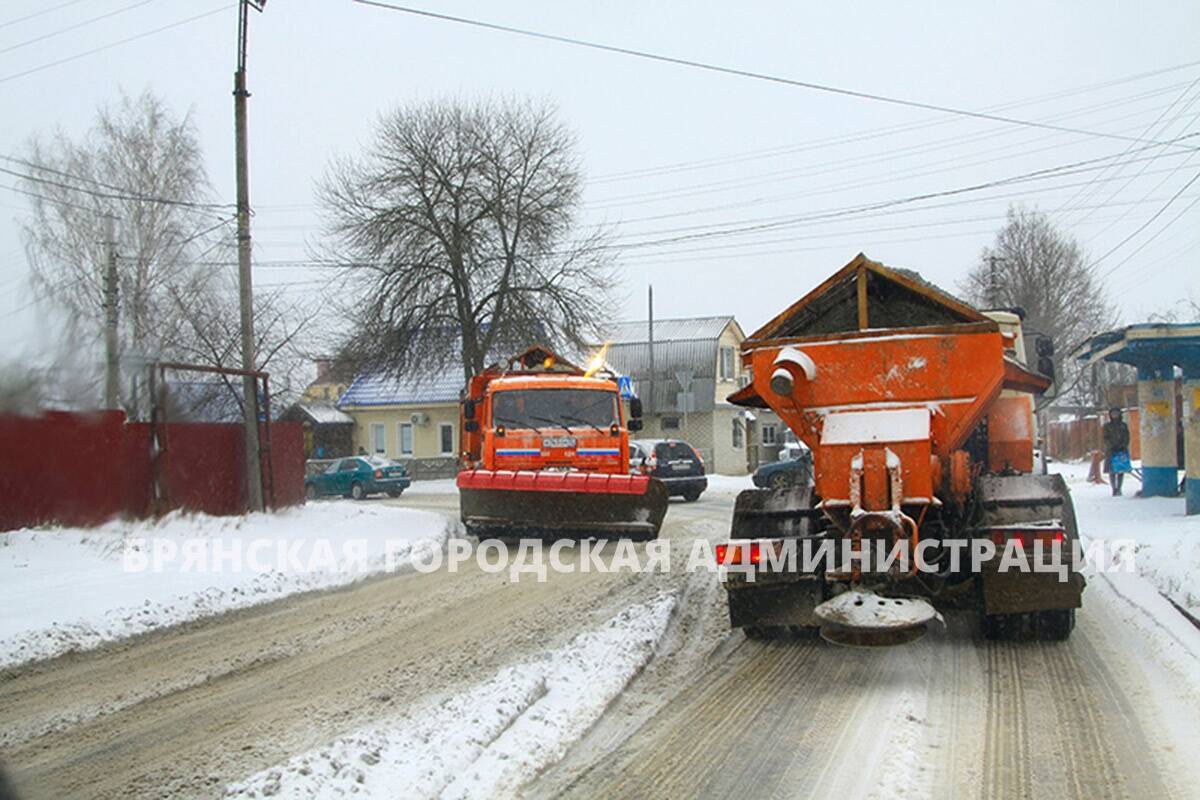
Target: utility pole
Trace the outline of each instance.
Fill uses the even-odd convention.
[[[251,6],[261,12],[267,0],[240,0],[238,12],[238,37],[237,68],[234,79],[237,204],[237,223],[242,370],[256,371],[252,278],[247,130],[246,50],[247,46],[248,13]],[[243,403],[247,510],[258,511],[263,509],[263,495],[258,428],[257,378],[247,374],[243,378]]]
[[[993,254],[988,256],[989,268],[989,286],[988,295],[989,305],[994,308],[999,307],[999,296],[1000,292],[999,277],[997,266],[998,263],[1003,263],[1004,259]]]
[[[115,217],[111,214],[106,214],[106,261],[103,285],[104,291],[106,372],[105,377],[105,408],[112,410],[119,408],[119,364],[118,341],[118,292],[117,247],[115,229]]]
[[[654,334],[653,289],[652,285],[648,285],[648,334],[649,356],[649,374],[648,415],[654,415],[655,380]]]

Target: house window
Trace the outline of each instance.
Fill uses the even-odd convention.
[[[676,416],[665,416],[661,418],[661,430],[680,430],[680,418]]]
[[[385,454],[385,426],[381,423],[372,423],[370,426],[372,452],[379,454]]]
[[[399,456],[411,456],[413,453],[413,426],[409,423],[398,423],[397,428]]]
[[[439,426],[440,451],[442,455],[447,456],[454,455],[454,425],[447,423],[441,423]]]
[[[720,347],[719,352],[719,376],[721,381],[731,381],[737,378],[735,358],[735,349],[731,347]]]
[[[773,424],[765,424],[761,426],[762,436],[762,444],[768,446],[777,444],[777,427]]]
[[[741,449],[743,445],[744,432],[742,419],[732,419],[732,446],[736,449]]]

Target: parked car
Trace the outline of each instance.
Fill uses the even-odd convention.
[[[704,463],[697,450],[683,440],[630,440],[630,471],[649,475],[666,483],[669,496],[681,496],[688,502],[695,502],[708,487]]]
[[[329,465],[324,471],[305,478],[306,497],[312,499],[327,496],[343,496],[360,500],[371,494],[385,493],[392,497],[398,497],[411,483],[405,467],[381,456],[358,456],[338,460]]]
[[[798,444],[788,444],[779,452],[779,460],[763,464],[753,473],[752,482],[759,488],[781,489],[806,484],[812,480],[812,456],[808,449]]]

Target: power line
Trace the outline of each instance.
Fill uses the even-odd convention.
[[[359,4],[491,30],[566,44],[707,71],[844,96],[1006,124],[1040,128],[1095,137],[1146,143],[1147,140],[1100,132],[1041,123],[978,111],[974,111],[795,79],[643,51],[493,23],[373,0],[352,0]]]
[[[1190,91],[1200,82],[1200,77],[1197,77],[1180,93],[1170,105],[1163,109],[1153,122],[1144,129],[1142,135],[1147,136],[1159,125],[1170,111],[1187,96]],[[1174,122],[1181,118],[1190,106],[1196,102],[1197,95],[1173,118],[1162,125],[1157,135],[1163,135]],[[1088,192],[1089,187],[1085,187],[1077,193],[1081,202],[1094,195],[1094,192]],[[1074,197],[1063,206],[1052,212],[1056,214],[1072,209],[1066,208],[1074,202]],[[1126,184],[1115,191],[1110,199],[1129,185],[1138,176],[1134,176]],[[1119,172],[1123,165],[1116,165],[1116,168]]]
[[[233,8],[235,4],[228,4],[218,8],[123,39],[94,48],[90,50],[6,76],[0,77],[0,84],[26,76],[122,45],[166,31]]]
[[[738,153],[721,157],[671,163],[657,166],[600,175],[589,180],[589,184],[596,185],[624,180],[655,176],[737,163],[878,138],[897,133],[904,133],[947,124],[954,121],[942,118],[913,123],[907,123],[879,128],[865,129],[842,135],[817,139],[806,142]],[[1050,100],[1094,91],[1200,65],[1200,60],[1102,82],[989,107],[989,111],[1033,105]],[[1190,84],[1185,81],[1165,88],[1136,94],[1129,99],[1151,96]],[[1066,118],[1072,115],[1053,115],[1047,119]],[[1084,109],[1104,107],[1109,104],[1097,104]]]
[[[13,19],[0,24],[0,29],[2,29],[58,10],[64,8],[83,2],[85,0],[68,0],[68,1],[52,7],[43,9],[25,16]]]
[[[0,187],[24,195],[60,205],[77,210],[89,213],[94,213],[95,209],[73,203],[22,189],[14,186],[0,185]]]
[[[78,23],[47,33],[8,47],[0,49],[0,54],[7,53],[35,43],[43,41],[106,19],[148,4],[155,0],[139,0],[139,2],[106,13]]]
[[[203,203],[131,193],[103,192],[45,178],[40,178],[0,166],[0,173],[8,174],[21,179],[78,192],[102,199],[135,201],[205,210],[212,210],[216,209],[225,210],[231,208],[230,204]]]
[[[1091,262],[1090,267],[1094,267],[1107,258],[1144,230],[1166,211],[1184,192],[1200,179],[1200,172],[1199,171],[1144,223],[1097,259]],[[1196,201],[1192,203],[1158,232],[1127,256],[1127,258],[1105,272],[1101,279],[1106,278],[1127,261],[1160,233],[1172,224],[1195,205]]]

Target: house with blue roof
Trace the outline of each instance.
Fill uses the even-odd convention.
[[[356,376],[337,402],[338,408],[354,420],[353,440],[356,450],[407,462],[414,477],[450,476],[456,471],[459,439],[459,394],[464,385],[461,373],[453,367],[436,374],[397,376],[366,373]]]

